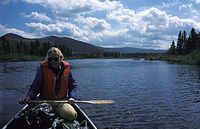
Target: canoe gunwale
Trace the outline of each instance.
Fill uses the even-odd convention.
[[[97,129],[97,128],[87,115],[85,113],[78,105],[79,104],[74,103],[74,105],[77,109],[77,111],[78,109],[87,121],[88,122],[89,122],[93,129]]]
[[[28,104],[26,104],[21,110],[17,112],[15,116],[10,119],[6,124],[7,125],[4,125],[2,129],[6,129],[9,125],[9,123],[10,125],[12,121],[23,111],[27,108],[28,108]]]
[[[85,113],[78,105],[79,104],[74,103],[74,105],[72,105],[75,109],[76,111],[77,109],[77,114],[78,112],[80,117],[85,119],[87,121],[89,129],[97,129],[97,128],[91,120]],[[2,129],[6,129],[10,127],[8,126],[13,123],[12,122],[16,119],[15,118],[20,115],[20,113],[24,112],[26,110],[30,108],[28,107],[32,107],[28,105],[30,104],[26,104],[23,108],[22,106],[22,109],[16,113],[14,117],[13,117],[4,125]]]

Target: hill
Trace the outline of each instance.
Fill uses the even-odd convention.
[[[135,48],[131,47],[126,47],[122,48],[105,48],[109,51],[117,52],[124,53],[164,53],[168,51],[166,50],[162,50],[148,49]]]
[[[63,44],[67,47],[71,49],[74,53],[92,53],[96,52],[97,53],[101,53],[106,52],[106,49],[103,48],[98,46],[93,45],[80,41],[70,38],[66,37],[59,37],[53,36],[49,36],[41,39],[39,40],[44,41],[52,43]]]
[[[168,51],[166,50],[161,50],[147,49],[135,48],[131,47],[117,48],[105,48],[97,46],[87,43],[80,41],[67,37],[65,37],[49,36],[42,38],[38,38],[32,39],[23,37],[12,33],[9,33],[1,37],[5,37],[7,39],[18,40],[30,41],[28,42],[37,40],[41,42],[40,43],[48,42],[52,44],[65,45],[65,47],[66,47],[72,50],[73,53],[86,53],[84,54],[91,53],[99,53],[112,52],[129,53],[164,53]]]
[[[7,39],[20,40],[30,40],[27,38],[25,38],[16,34],[10,33],[8,33],[4,35],[5,38]],[[3,37],[3,36],[2,36],[2,37]]]
[[[66,37],[64,37],[50,36],[42,38],[38,38],[32,39],[23,37],[12,33],[9,33],[1,37],[5,37],[5,39],[19,40],[23,40],[30,41],[36,40],[40,41],[40,43],[48,42],[52,44],[65,45],[65,46],[73,51],[73,53],[102,53],[106,52],[106,49],[103,48],[98,46],[93,45],[80,41],[70,38]]]

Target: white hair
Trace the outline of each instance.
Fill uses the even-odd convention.
[[[58,55],[60,58],[61,59],[62,59],[63,61],[64,57],[62,53],[59,49],[55,47],[51,47],[48,51],[46,56],[46,60],[49,58],[50,54]]]

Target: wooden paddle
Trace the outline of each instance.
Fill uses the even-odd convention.
[[[85,101],[75,100],[75,103],[80,103],[95,104],[110,104],[117,103],[115,101],[111,100],[93,100]],[[68,100],[29,100],[28,103],[68,103]]]

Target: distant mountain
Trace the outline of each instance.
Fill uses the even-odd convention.
[[[106,52],[106,49],[103,48],[98,46],[93,45],[80,41],[70,38],[66,37],[59,37],[53,36],[49,36],[41,39],[39,40],[44,41],[48,42],[48,41],[52,43],[64,44],[67,47],[71,49],[72,49],[73,52],[82,53],[89,53],[94,52],[101,53]]]
[[[37,38],[33,39],[25,38],[21,36],[11,33],[7,33],[9,34],[4,35],[6,39],[19,40],[31,40],[29,41],[35,40],[39,40],[41,43],[48,42],[52,44],[63,44],[68,48],[69,48],[75,53],[93,53],[91,52],[101,53],[106,52],[106,49],[103,48],[98,46],[93,45],[80,41],[70,38],[66,37],[64,37],[50,36],[42,38]]]
[[[131,47],[117,48],[105,48],[97,46],[80,41],[71,38],[65,37],[50,36],[42,38],[38,38],[32,39],[23,37],[16,34],[11,33],[7,33],[9,34],[4,35],[6,39],[19,40],[24,40],[28,41],[39,40],[41,43],[48,42],[52,44],[63,44],[68,48],[70,48],[73,52],[74,53],[90,53],[94,52],[98,53],[111,52],[130,53],[163,53],[168,51],[166,50],[161,50],[147,49],[135,48]]]
[[[10,33],[6,33],[8,34],[4,35],[6,39],[10,39],[23,40],[28,40],[28,38],[25,38],[16,34]]]
[[[126,53],[164,53],[168,51],[166,50],[162,50],[148,49],[135,48],[131,47],[126,47],[122,48],[106,48],[106,50],[115,52]]]

